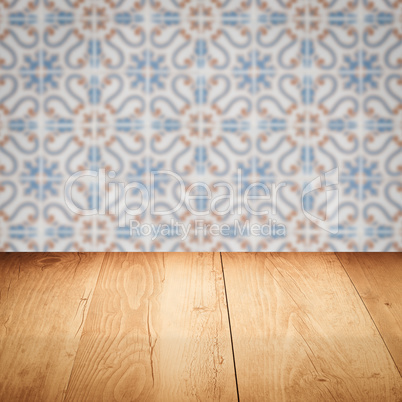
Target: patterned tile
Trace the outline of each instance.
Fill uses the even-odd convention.
[[[0,168],[0,178],[3,179],[14,176],[20,177],[26,173],[28,166],[33,166],[40,155],[39,149],[40,145],[40,140],[38,137],[38,128],[34,121],[19,119],[8,119],[3,121],[4,127],[0,127],[0,153],[1,157]]]
[[[240,130],[230,122],[226,122],[223,128],[206,127],[204,124],[202,141],[197,158],[200,173],[215,179],[232,181],[236,179],[238,170],[242,171],[244,176],[249,176],[253,173],[252,168],[252,160],[254,159],[251,152],[253,147],[253,135],[251,130]]]
[[[139,5],[139,8],[135,8],[125,11],[103,8],[101,15],[96,21],[96,26],[94,35],[96,39],[96,55],[97,67],[106,72],[122,74],[126,73],[130,70],[135,70],[139,71],[144,70],[149,67],[153,56],[148,47],[148,39],[146,33],[144,12]]]
[[[401,198],[402,186],[402,181],[398,178],[393,180],[381,181],[382,182],[366,179],[364,182],[364,188],[368,190],[370,196],[365,198],[361,207],[364,220],[363,226],[364,234],[364,240],[363,251],[371,251],[380,249],[386,251],[401,251],[402,247],[401,237],[402,225],[402,216],[401,212],[402,204]]]
[[[96,218],[90,211],[98,208],[97,178],[83,175],[79,177],[61,177],[60,180],[52,182],[51,192],[46,197],[43,202],[42,209],[42,221],[41,226],[44,227],[42,250],[51,251],[95,250],[94,242]]]
[[[1,178],[0,185],[0,205],[1,209],[0,216],[0,247],[2,251],[40,251],[42,248],[39,237],[38,223],[40,218],[41,207],[38,198],[38,190],[35,182],[30,182],[18,177],[11,177],[6,179]]]

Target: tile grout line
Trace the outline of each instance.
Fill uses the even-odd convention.
[[[221,264],[222,273],[223,277],[224,287],[226,303],[228,318],[230,336],[232,352],[233,361],[234,367],[235,381],[236,385],[237,397],[238,402],[240,402],[239,393],[237,374],[237,372],[235,360],[235,356],[233,339],[231,326],[230,315],[228,299],[227,292],[225,276],[223,263],[222,252],[219,252]]]
[[[92,10],[92,15],[90,20],[91,24],[90,41],[92,49],[89,61],[89,65],[85,73],[89,75],[89,84],[91,89],[94,82],[94,77],[98,77],[98,61],[93,52],[95,51],[96,44],[99,38],[98,21],[99,19],[96,11]],[[99,146],[98,128],[98,124],[97,120],[100,109],[97,101],[94,106],[94,96],[91,95],[90,105],[91,123],[90,155],[88,155],[92,165],[94,165],[96,150]],[[92,226],[91,230],[92,250],[96,251],[100,251],[98,248],[99,235],[98,231],[99,219],[99,212],[102,207],[101,203],[104,203],[106,198],[106,194],[104,194],[104,200],[100,199],[100,193],[96,186],[93,186],[91,194],[95,208],[98,210],[98,214],[94,214],[91,220]],[[97,164],[93,167],[98,167],[98,181],[100,172],[101,166]],[[100,82],[96,81],[97,88],[99,88]]]
[[[70,384],[72,375],[74,368],[82,337],[85,325],[88,315],[93,299],[94,295],[99,283],[99,281],[101,274],[105,261],[107,254],[107,252],[103,252],[103,257],[98,273],[90,302],[87,309],[87,314],[82,324],[82,328],[81,333],[79,339],[77,350],[74,357],[73,362],[71,369],[65,389],[63,389],[62,400],[64,402],[66,398],[68,389]],[[89,255],[92,252],[88,252]],[[79,251],[78,254],[80,253]]]
[[[151,200],[154,195],[155,188],[152,189],[152,179],[151,175],[152,167],[152,158],[153,154],[151,150],[152,138],[152,132],[153,114],[151,111],[150,107],[152,99],[152,77],[155,76],[157,77],[165,72],[161,68],[161,71],[152,68],[152,57],[153,57],[151,41],[150,39],[152,35],[152,4],[148,5],[145,5],[143,26],[145,33],[145,37],[144,41],[145,47],[144,51],[145,65],[145,89],[143,97],[146,106],[144,113],[140,118],[144,121],[145,127],[141,131],[145,136],[145,147],[141,156],[145,158],[144,163],[145,174],[144,181],[149,188]],[[145,243],[148,251],[152,251],[152,242],[147,237],[143,242]],[[148,217],[151,222],[153,222],[155,218],[151,211],[147,211]],[[137,52],[141,52],[139,48]]]
[[[197,155],[199,155],[199,150],[201,146],[208,150],[204,133],[205,127],[204,118],[205,106],[202,93],[207,87],[207,81],[203,80],[208,76],[204,73],[206,65],[206,59],[204,55],[200,61],[197,56],[195,71],[195,86],[198,90],[195,101],[195,105],[189,107],[191,109],[195,108],[195,113],[197,116],[197,123],[194,125],[197,132],[197,136],[195,142],[196,143]],[[198,25],[197,29],[196,38],[197,41],[205,41],[203,25],[204,21],[202,12],[197,14],[196,19]],[[207,169],[207,164],[202,161],[202,174],[197,166],[193,176],[199,181],[205,178]],[[197,250],[202,252],[203,238],[204,232],[200,235],[197,235]],[[200,189],[198,189],[196,194],[200,194]],[[201,163],[201,157],[198,163]]]
[[[364,251],[365,239],[364,240],[365,232],[365,227],[366,223],[362,212],[364,209],[364,166],[363,159],[365,155],[362,148],[363,146],[365,134],[364,126],[365,122],[365,115],[363,111],[364,99],[365,99],[364,92],[364,73],[368,73],[364,71],[363,57],[363,53],[365,50],[364,44],[362,40],[365,28],[363,15],[364,17],[364,9],[360,10],[360,5],[359,3],[356,9],[358,15],[361,10],[361,16],[358,17],[357,21],[358,43],[356,48],[358,60],[358,94],[357,98],[358,104],[358,109],[356,119],[357,128],[356,132],[358,140],[358,150],[357,154],[358,162],[358,197],[357,204],[359,211],[357,218],[357,230],[356,230],[358,237],[357,246],[357,250]]]
[[[402,377],[402,373],[397,365],[391,352],[388,347],[388,346],[383,337],[367,306],[360,294],[349,274],[338,255],[338,252],[334,252],[335,255],[340,264],[348,277],[361,301],[363,304],[368,314],[383,342],[383,343],[387,350],[395,366],[398,373],[399,373],[400,377]]]
[[[306,161],[302,165],[302,170],[301,174],[303,181],[301,190],[303,193],[303,188],[309,183],[314,174],[313,161],[310,166],[310,148],[313,148],[314,146],[311,136],[311,122],[310,115],[312,111],[311,103],[312,101],[310,91],[312,87],[309,78],[313,79],[315,77],[312,56],[309,55],[310,51],[310,41],[313,41],[310,26],[310,17],[308,0],[302,3],[302,5],[305,14],[303,19],[301,20],[304,24],[302,36],[302,40],[306,40],[307,54],[307,66],[305,61],[302,61],[299,71],[300,77],[301,80],[306,82],[306,89],[308,96],[307,102],[303,107],[303,111],[305,115],[305,118],[303,122],[303,146],[305,147],[306,155]],[[310,245],[311,229],[310,222],[305,221],[305,226],[303,232],[305,239],[304,244],[305,246],[303,251],[311,249]],[[323,174],[321,172],[317,172],[320,178]],[[303,206],[303,195],[300,201]],[[306,173],[306,165],[308,170]],[[311,174],[310,172],[310,168],[311,166]]]
[[[46,202],[45,197],[45,181],[44,168],[46,153],[44,150],[46,118],[44,111],[45,101],[45,79],[44,81],[45,67],[44,63],[45,57],[45,45],[43,40],[42,31],[40,31],[40,37],[37,44],[39,73],[39,83],[38,81],[39,94],[38,98],[39,102],[39,110],[36,119],[38,131],[39,146],[38,153],[38,171],[39,177],[35,178],[38,180],[39,211],[38,222],[38,229],[37,233],[38,237],[38,251],[46,251],[46,231],[47,219],[44,219]],[[38,23],[45,25],[45,15],[41,6],[38,10]]]

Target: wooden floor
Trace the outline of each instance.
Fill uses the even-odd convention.
[[[35,254],[13,253],[0,255],[0,401],[211,401],[215,400],[232,401],[402,401],[402,253],[373,254],[241,253],[127,253]]]

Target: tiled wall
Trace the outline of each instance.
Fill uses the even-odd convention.
[[[4,250],[117,250],[139,251],[230,250],[238,251],[402,250],[402,2],[397,0],[73,0],[0,0],[0,248]],[[105,201],[110,193],[98,188],[96,177],[85,176],[70,186],[75,204],[84,209],[97,208],[98,214],[83,216],[72,212],[65,202],[65,183],[72,174],[85,169],[108,172],[107,183],[142,182],[149,189],[149,171],[162,169],[176,172],[188,186],[199,180],[209,185],[222,181],[235,184],[239,168],[242,174],[239,192],[243,195],[250,183],[265,183],[271,191],[274,183],[287,183],[278,196],[277,213],[273,215],[272,202],[253,200],[257,211],[264,202],[271,208],[269,216],[256,215],[240,207],[242,202],[237,199],[234,214],[210,214],[203,218],[209,223],[228,224],[228,230],[216,236],[208,232],[191,232],[184,240],[174,226],[176,222],[194,227],[196,216],[183,207],[167,216],[157,216],[147,209],[136,217],[114,212]],[[326,192],[324,187],[305,196],[303,212],[300,198],[306,183],[338,167],[339,215],[337,231],[323,230],[306,217],[306,212],[325,220]],[[152,192],[157,208],[167,208],[177,202],[178,184],[174,177],[164,176]],[[235,233],[234,221],[266,224],[272,218],[286,227],[285,233]],[[129,219],[135,218],[141,224],[166,224],[167,231],[154,236],[129,232]],[[127,204],[133,209],[139,202],[139,189],[127,191]],[[196,202],[195,210],[204,210],[206,199]]]

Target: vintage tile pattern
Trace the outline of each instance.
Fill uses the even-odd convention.
[[[249,251],[402,250],[402,2],[397,0],[158,0],[0,0],[0,250],[110,250],[147,251],[222,250]],[[183,241],[170,222],[176,221],[195,226],[196,215],[183,207],[163,217],[146,210],[131,216],[109,199],[114,183],[135,181],[150,189],[150,170],[169,170],[181,175],[187,188],[200,180],[211,186],[222,181],[235,183],[239,168],[242,174],[240,195],[253,183],[264,183],[272,194],[274,183],[287,182],[278,198],[276,215],[270,201],[253,200],[255,210],[271,209],[271,216],[256,216],[244,209],[232,214],[208,214],[206,221],[228,225],[228,235],[216,236],[200,233]],[[335,167],[339,167],[339,232],[327,233],[308,220],[300,207],[304,185]],[[156,178],[155,209],[170,209],[178,202],[180,188],[174,178]],[[263,224],[273,219],[286,225],[286,233],[234,234],[234,220]],[[171,225],[171,231],[153,240],[147,235],[131,236],[128,223],[133,217],[144,223]],[[322,188],[303,197],[305,209],[315,216],[325,217],[326,193]],[[105,169],[108,192],[99,189],[97,177],[86,176],[69,185],[68,178],[80,169]],[[64,197],[65,191],[70,192],[79,208],[104,210],[110,213],[81,216],[68,209]],[[135,187],[126,194],[127,206],[133,209],[142,205],[141,190]],[[200,199],[194,206],[195,211],[204,211],[207,201]],[[197,187],[192,194],[204,194],[205,188]],[[217,188],[213,195],[225,195],[225,189]],[[261,187],[253,193],[261,196]]]

